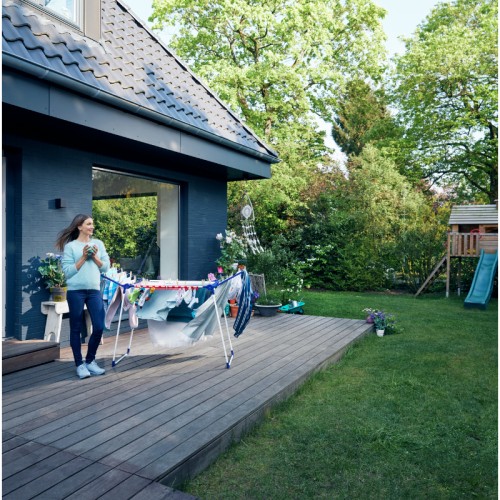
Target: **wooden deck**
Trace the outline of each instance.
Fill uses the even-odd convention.
[[[172,489],[184,479],[195,475],[213,461],[223,451],[263,417],[267,409],[290,395],[314,372],[338,359],[349,345],[372,329],[365,321],[308,316],[280,314],[272,318],[254,317],[239,339],[232,338],[235,355],[231,368],[227,370],[219,334],[190,348],[160,350],[151,344],[147,329],[135,333],[131,353],[115,367],[111,367],[114,339],[108,337],[98,350],[98,362],[107,369],[105,376],[77,379],[70,349],[61,349],[61,358],[53,362],[3,376],[3,499],[23,500],[30,498],[126,499],[190,498]],[[119,353],[125,352],[129,336],[124,334],[119,342]]]

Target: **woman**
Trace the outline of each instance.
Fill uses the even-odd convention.
[[[101,375],[105,373],[104,369],[99,367],[95,361],[96,353],[100,343],[104,327],[104,307],[100,287],[101,274],[107,271],[110,266],[110,260],[102,241],[93,238],[94,226],[92,217],[84,214],[78,214],[73,220],[69,226],[60,232],[56,244],[57,248],[63,252],[62,265],[67,281],[67,300],[69,308],[70,332],[70,344],[73,352],[77,374],[81,379],[96,375]],[[91,318],[93,331],[88,342],[87,354],[84,362],[82,357],[81,346],[81,333],[84,305],[86,305]]]

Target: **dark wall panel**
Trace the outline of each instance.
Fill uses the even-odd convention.
[[[97,165],[120,171],[125,171],[177,183],[181,186],[180,237],[181,279],[201,279],[214,270],[218,251],[215,235],[226,228],[226,181],[221,179],[202,178],[170,169],[167,161],[153,165],[127,161],[120,157],[113,144],[109,144],[108,155],[90,151],[83,136],[81,149],[69,148],[63,144],[49,143],[6,133],[4,137],[4,148],[20,150],[20,191],[16,196],[21,200],[18,225],[22,230],[17,248],[16,267],[21,270],[19,283],[20,289],[20,308],[16,314],[16,320],[20,330],[14,335],[21,340],[43,338],[46,318],[41,312],[41,302],[49,299],[49,292],[35,283],[37,275],[35,257],[44,258],[47,252],[56,252],[55,241],[60,230],[67,226],[77,213],[91,213],[92,201],[92,167]],[[61,335],[61,346],[69,345],[69,320],[64,319]],[[55,201],[58,197],[66,200],[66,208],[57,209]]]

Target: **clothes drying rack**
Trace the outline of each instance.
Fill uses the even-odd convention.
[[[214,314],[215,314],[223,348],[227,370],[229,369],[234,358],[234,351],[229,330],[227,318],[224,306],[220,310],[216,301],[216,291],[220,285],[245,273],[241,271],[221,281],[217,280],[208,282],[206,281],[185,281],[177,280],[173,281],[157,280],[146,280],[133,283],[121,283],[103,274],[103,278],[112,282],[122,288],[122,294],[117,327],[112,363],[113,368],[122,360],[130,355],[132,347],[134,328],[131,331],[128,345],[125,353],[118,357],[117,352],[125,299],[127,290],[134,288],[154,289],[155,293],[161,293],[162,290],[196,290],[200,288],[206,288],[211,294],[211,298],[207,299],[213,301]],[[221,319],[222,315],[224,318],[225,327],[229,348],[229,355],[226,346]]]

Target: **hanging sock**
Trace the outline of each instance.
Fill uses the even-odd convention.
[[[233,327],[235,331],[234,336],[239,337],[244,331],[250,319],[252,310],[251,301],[252,291],[250,279],[247,271],[243,269],[241,278],[242,284],[241,292],[238,301],[239,307],[237,316]]]

